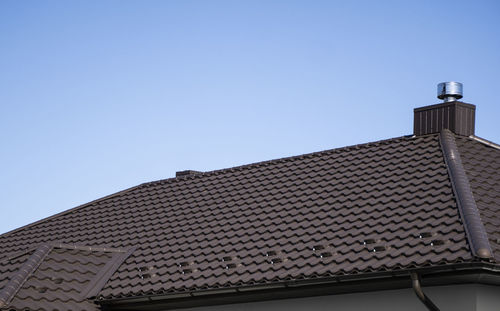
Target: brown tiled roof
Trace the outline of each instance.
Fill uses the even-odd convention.
[[[28,253],[44,244],[93,245],[130,250],[107,274],[99,271],[111,259],[108,253],[96,252],[83,254],[72,250],[51,251],[10,302],[11,309],[33,308],[30,302],[44,301],[43,311],[53,304],[60,306],[70,301],[76,305],[65,304],[67,310],[78,309],[77,303],[86,303],[88,298],[109,299],[198,292],[209,289],[235,288],[328,278],[345,275],[362,275],[375,272],[399,271],[481,261],[470,248],[470,237],[466,234],[438,134],[419,137],[403,137],[210,172],[200,173],[144,184],[0,236],[1,262],[10,261],[0,269],[0,296],[29,254],[9,260],[21,252]],[[456,138],[474,192],[482,216],[488,215],[485,227],[497,261],[498,257],[499,184],[498,151],[485,148],[479,141],[465,138]],[[69,278],[63,286],[47,286],[52,282],[36,273],[56,276],[62,270]],[[85,283],[99,277],[101,290],[85,293]],[[90,264],[86,271],[74,269],[64,265],[67,260],[77,263],[84,261]],[[45,286],[54,293],[48,301],[35,290],[36,286]],[[470,161],[483,162],[487,157],[489,164],[468,167]]]
[[[100,290],[109,277],[130,253],[121,250],[63,245],[42,244],[35,250],[21,253],[5,259],[1,263],[0,271],[9,277],[2,279],[0,295],[0,307],[6,307],[10,310],[98,310],[98,306],[88,299],[96,295],[96,291]]]
[[[473,138],[457,137],[456,140],[471,186],[477,206],[480,212],[482,220],[487,231],[491,247],[496,261],[500,263],[500,146],[491,146],[481,143],[476,142]]]

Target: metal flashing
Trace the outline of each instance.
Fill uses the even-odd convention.
[[[111,276],[119,267],[137,248],[133,247],[126,252],[120,251],[115,251],[117,254],[104,266],[100,272],[87,286],[81,293],[82,298],[96,297],[101,290],[105,285]]]
[[[470,138],[483,144],[496,149],[500,150],[500,145],[485,139],[479,137],[474,135],[471,135]]]
[[[489,243],[487,234],[483,224],[465,171],[463,167],[460,155],[452,132],[444,128],[439,135],[442,150],[452,185],[455,194],[458,207],[464,226],[471,250],[473,255],[483,259],[493,259],[491,247]]]
[[[129,251],[129,250],[117,248],[102,247],[86,246],[69,244],[57,243],[52,243],[51,245],[55,248],[86,251],[97,252],[106,252],[121,253],[125,253]]]

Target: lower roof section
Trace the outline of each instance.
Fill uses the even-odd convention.
[[[391,291],[400,289],[412,289],[409,270],[389,273],[373,273],[362,276],[353,277],[321,279],[310,281],[276,284],[244,288],[220,290],[209,290],[202,292],[183,295],[151,296],[142,298],[106,300],[99,302],[105,310],[134,310],[153,311],[201,307],[199,310],[216,310],[223,309],[224,305],[228,305],[229,309],[237,304],[245,304],[245,309],[249,309],[252,302],[260,302],[261,311],[266,305],[266,301],[285,299],[292,299],[310,297],[376,292],[380,295],[384,295],[384,291],[389,291],[385,304],[398,299]],[[481,263],[474,264],[463,264],[442,266],[416,270],[421,276],[424,291],[428,294],[429,287],[438,286],[471,284],[480,285],[488,285],[497,292],[500,288],[500,271],[497,266]],[[425,309],[412,290],[411,299],[404,302],[410,305],[415,305],[417,310]],[[448,300],[445,306],[449,308],[452,301]],[[432,295],[432,299],[436,302],[436,298],[443,298]],[[456,289],[451,288],[454,294],[458,293]],[[376,305],[371,307],[376,309]],[[414,303],[410,303],[414,299]]]
[[[130,253],[124,250],[96,248],[92,247],[57,244],[44,244],[31,251],[21,253],[2,261],[2,267],[10,266],[18,269],[11,269],[9,279],[0,288],[0,308],[11,310],[99,310],[98,306],[90,299],[95,296],[116,269]]]

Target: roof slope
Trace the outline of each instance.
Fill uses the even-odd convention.
[[[121,263],[127,254],[124,250],[120,250],[85,247],[78,247],[59,244],[42,244],[37,249],[19,254],[2,261],[0,271],[11,268],[6,279],[2,280],[0,294],[0,307],[6,307],[10,310],[98,310],[98,306],[88,299],[96,294],[95,290],[101,289],[105,282],[116,269],[115,263]]]
[[[464,168],[466,170],[476,203],[489,238],[490,244],[496,261],[500,262],[500,149],[480,143],[473,139],[464,137],[457,137],[456,140],[463,162]]]
[[[265,162],[185,177],[168,179],[139,186],[1,236],[2,257],[50,242],[120,248],[137,247],[111,277],[99,294],[105,299],[262,284],[379,271],[387,271],[474,261],[454,196],[437,134],[423,137],[404,137]]]

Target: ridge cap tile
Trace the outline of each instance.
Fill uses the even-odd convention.
[[[488,236],[475,201],[469,181],[462,162],[460,152],[456,144],[455,138],[455,134],[445,128],[440,134],[440,141],[444,156],[448,169],[454,192],[457,198],[457,204],[464,223],[466,233],[474,256],[489,260],[494,260],[492,250],[488,240]]]

